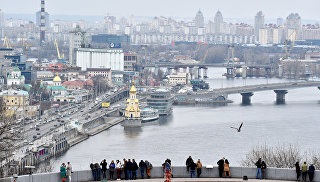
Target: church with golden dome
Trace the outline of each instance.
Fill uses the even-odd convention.
[[[140,114],[139,101],[137,98],[137,91],[134,84],[134,81],[132,81],[132,85],[130,90],[129,93],[129,97],[126,102],[126,107],[124,115],[125,116],[124,127],[137,127],[141,126]]]
[[[62,81],[59,75],[57,73],[56,75],[53,79],[52,85],[48,85],[46,88],[50,93],[53,98],[54,101],[69,101],[69,99],[67,97],[68,93],[66,88],[63,86],[62,85]]]

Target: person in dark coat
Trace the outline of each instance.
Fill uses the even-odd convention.
[[[100,163],[95,163],[96,175],[97,182],[98,181],[102,180],[101,179],[101,168],[99,164]]]
[[[192,163],[190,162],[194,160],[192,158],[190,155],[186,160],[186,164],[187,172],[189,172],[189,170],[190,166],[188,166]]]
[[[225,158],[224,157],[217,162],[219,172],[219,176],[220,178],[223,177],[224,167],[224,160]]]
[[[94,164],[92,163],[91,162],[90,166],[92,173],[94,181],[98,180],[97,179],[96,169]]]
[[[116,165],[113,160],[112,160],[110,164],[109,165],[109,174],[110,180],[113,180],[114,176],[115,168],[116,170]]]
[[[310,182],[312,182],[314,177],[315,168],[313,164],[310,164],[308,171],[308,174]]]
[[[130,159],[129,158],[126,164],[126,168],[128,173],[128,179],[131,180],[133,179],[132,176],[133,163],[132,163]]]
[[[266,179],[266,170],[267,166],[264,160],[263,162],[262,160],[261,164],[262,178],[262,179]]]
[[[143,178],[144,180],[144,174],[147,166],[146,165],[146,164],[142,159],[139,163],[140,172],[142,180]]]
[[[262,164],[261,166],[262,162],[261,158],[259,158],[257,162],[255,164],[257,167],[256,179],[262,179],[262,172],[261,168]]]
[[[299,181],[301,173],[301,171],[300,167],[299,162],[296,162],[295,165],[296,173],[296,177],[297,181]]]
[[[191,178],[195,178],[196,176],[196,169],[197,165],[195,164],[193,160],[192,159],[189,165],[190,175]]]
[[[106,177],[107,165],[106,159],[104,159],[100,164],[102,169],[103,179],[107,178]]]
[[[138,165],[135,160],[136,159],[132,159],[132,179],[135,180],[137,179],[137,170],[139,169]]]

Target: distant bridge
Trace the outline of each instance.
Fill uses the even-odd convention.
[[[188,104],[195,103],[227,103],[227,96],[230,94],[236,94],[238,93],[242,95],[242,105],[250,105],[251,101],[250,99],[254,92],[260,91],[273,90],[276,94],[276,104],[285,104],[285,95],[288,89],[302,88],[307,87],[318,87],[320,90],[320,81],[300,81],[302,82],[297,82],[275,83],[269,84],[249,85],[237,87],[233,87],[214,89],[210,91],[203,91],[192,93],[182,93],[176,94],[175,99],[175,103],[190,103]]]

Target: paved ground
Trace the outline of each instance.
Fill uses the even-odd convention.
[[[172,178],[171,182],[193,182],[191,181],[198,182],[241,182],[239,181],[247,182],[245,181],[252,182],[284,182],[280,180],[264,180],[252,179],[244,180],[241,178]],[[128,180],[120,180],[124,182],[126,181],[143,182],[164,182],[164,179],[162,178],[157,178],[155,179],[146,179]],[[112,180],[115,182],[117,182],[117,180]],[[110,180],[107,181],[110,182]],[[290,181],[285,181],[288,182]],[[91,182],[93,182],[92,180]]]

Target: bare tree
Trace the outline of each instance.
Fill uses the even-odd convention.
[[[261,157],[267,164],[269,167],[284,168],[292,168],[294,167],[296,162],[301,162],[305,161],[309,164],[313,164],[317,167],[316,168],[320,169],[320,157],[319,153],[311,152],[305,152],[302,156],[301,151],[301,149],[296,146],[290,144],[288,145],[283,145],[271,147],[266,145],[257,146],[252,149],[247,155],[246,153],[246,158],[241,162],[241,166],[250,167],[251,167],[255,166],[255,162]]]
[[[0,98],[0,159],[1,163],[7,165],[10,161],[10,157],[12,157],[14,151],[18,146],[23,137],[20,132],[15,131],[16,128],[20,127],[20,123],[19,125],[15,120],[15,114],[11,115],[7,114],[6,112],[6,108],[5,103],[4,103],[2,98]]]

